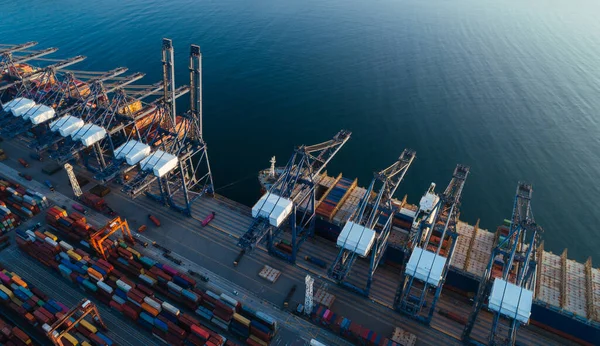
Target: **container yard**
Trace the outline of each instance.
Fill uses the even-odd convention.
[[[258,293],[276,304],[304,301],[283,282],[302,285],[307,271],[336,286],[316,291],[314,308],[299,323],[309,322],[323,331],[324,342],[372,345],[424,344],[486,343],[490,335],[509,344],[595,344],[600,338],[600,271],[592,266],[591,258],[584,264],[545,251],[539,230],[517,208],[506,224],[491,232],[458,220],[460,194],[469,169],[458,164],[446,191],[431,186],[417,206],[393,197],[415,155],[406,149],[393,165],[377,173],[368,188],[359,187],[357,179],[327,176],[326,165],[352,136],[343,129],[328,141],[296,150],[286,168],[274,165],[259,176],[266,192],[252,209],[215,194],[201,123],[201,55],[197,45],[190,48],[190,87],[176,87],[171,73],[174,55],[171,40],[163,40],[164,81],[148,85],[133,85],[143,74],[116,77],[128,71],[124,67],[105,72],[74,71],[67,68],[85,57],[37,60],[25,56],[45,53],[31,49],[33,42],[22,46],[3,45],[0,127],[3,135],[12,138],[2,145],[9,155],[2,168],[0,195],[3,232],[14,237],[16,246],[0,252],[9,268],[20,255],[68,287],[98,303],[100,313],[125,321],[128,326],[139,326],[143,334],[166,344],[219,345],[242,343],[252,345],[280,344],[283,333],[282,323],[290,314],[269,308],[269,313],[249,307],[241,300]],[[180,253],[194,258],[254,292],[238,298],[239,289],[209,289],[179,268],[187,263]],[[530,308],[516,303],[514,313],[525,311],[524,317],[515,318],[503,297],[496,306],[494,293],[497,282],[532,297]],[[130,232],[128,221],[141,229],[149,220],[153,224],[143,234],[163,252],[151,257]],[[175,112],[175,98],[190,92],[190,110],[184,115]],[[527,185],[519,185],[515,204],[528,209],[531,196],[521,196]],[[32,151],[51,162],[19,163],[18,157],[29,157]],[[103,184],[83,192],[80,178]],[[43,229],[14,228],[41,220]],[[518,236],[526,228],[534,235],[527,243]],[[80,202],[91,211],[72,208],[67,207]],[[294,330],[306,342],[313,338],[300,331]],[[29,180],[7,166],[27,172]],[[128,342],[121,336],[114,336],[119,344]],[[189,248],[194,243],[202,252]]]

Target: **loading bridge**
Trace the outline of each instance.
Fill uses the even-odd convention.
[[[395,308],[401,312],[425,324],[430,324],[436,304],[440,296],[452,257],[457,237],[456,224],[458,219],[460,200],[465,181],[470,170],[468,166],[458,165],[454,171],[452,179],[448,186],[437,202],[420,222],[416,231],[412,233],[406,252],[410,254],[409,260],[403,264],[404,269],[395,300]],[[428,302],[430,307],[426,310]]]
[[[269,253],[290,262],[295,263],[298,249],[307,237],[314,235],[314,228],[316,212],[316,179],[329,162],[349,139],[352,132],[341,130],[330,140],[319,144],[308,146],[303,145],[296,149],[278,179],[252,208],[253,223],[243,236],[239,239],[238,246],[245,250],[252,249],[266,237]],[[288,252],[284,252],[275,246],[275,239],[280,231],[287,225],[288,221],[292,237]],[[297,207],[302,205],[302,211]]]
[[[157,109],[157,116],[146,134],[146,143],[152,147],[152,151],[140,161],[138,173],[122,187],[124,191],[134,198],[142,194],[146,195],[186,215],[191,215],[192,203],[205,194],[210,194],[214,193],[212,174],[209,163],[206,143],[203,138],[202,125],[202,67],[200,46],[191,45],[189,60],[190,82],[191,88],[175,88],[174,71],[174,50],[171,40],[164,38],[162,47],[163,59],[163,90],[164,94],[162,103]],[[190,110],[180,115],[176,115],[175,100],[184,91],[190,91]]]
[[[339,284],[353,291],[368,297],[374,274],[387,247],[387,242],[392,226],[394,216],[398,209],[392,202],[393,196],[413,161],[415,157],[415,152],[406,148],[394,164],[380,172],[376,173],[363,198],[356,207],[352,215],[343,228],[337,240],[337,244],[340,248],[340,252],[329,269],[328,275]],[[358,257],[369,257],[370,264],[365,288],[361,288],[346,281],[347,277],[350,273],[352,266]],[[379,192],[375,194],[375,184],[380,184]]]
[[[528,323],[535,289],[537,268],[537,249],[540,243],[542,228],[535,223],[531,209],[532,186],[524,183],[519,183],[515,197],[510,227],[500,228],[497,244],[493,250],[487,267],[484,273],[469,319],[462,336],[463,340],[475,343],[494,345],[515,345],[516,335],[519,325]],[[486,342],[472,340],[471,335],[479,314],[484,306],[493,313],[491,330]]]

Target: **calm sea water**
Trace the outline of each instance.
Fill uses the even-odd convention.
[[[67,0],[0,0],[0,41],[13,44],[36,39],[43,46],[59,46],[61,56],[85,55],[89,58],[77,68],[106,69],[121,66],[147,73],[147,83],[160,79],[160,48],[162,36],[174,39],[180,84],[187,83],[187,56],[190,43],[200,44],[204,55],[204,101],[205,129],[216,185],[223,187],[221,193],[250,205],[258,198],[257,170],[267,167],[270,156],[276,154],[281,164],[286,162],[294,145],[326,140],[342,127],[353,131],[353,137],[330,165],[328,172],[358,178],[361,185],[368,185],[372,172],[388,166],[406,146],[416,149],[418,157],[398,192],[416,203],[432,180],[442,188],[448,183],[456,162],[473,167],[464,191],[461,219],[474,223],[480,217],[482,226],[492,229],[510,215],[517,181],[524,180],[534,184],[533,210],[537,220],[545,229],[545,248],[558,252],[568,246],[570,258],[584,259],[592,254],[600,262],[600,214],[597,210],[600,199],[600,7],[597,1],[437,0],[287,0],[170,0],[87,1]]]

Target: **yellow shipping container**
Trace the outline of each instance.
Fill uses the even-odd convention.
[[[61,216],[65,218],[67,217],[67,213],[66,210],[63,209],[57,206],[53,206],[54,210],[58,211],[60,215]]]
[[[119,109],[119,113],[130,116],[134,115],[137,112],[142,109],[142,104],[139,100]]]
[[[83,258],[72,250],[68,250],[67,253],[67,255],[76,261],[78,261],[82,259]]]
[[[15,296],[14,295],[12,291],[5,286],[0,284],[0,290],[10,297],[11,298]]]
[[[58,242],[58,238],[53,234],[47,231],[43,233],[45,235],[51,239],[56,242],[57,240]]]
[[[79,344],[78,340],[74,338],[71,334],[67,333],[65,333],[64,335],[63,333],[63,338],[67,339],[71,344],[75,346],[79,345]]]
[[[80,344],[83,346],[93,346],[91,344],[86,341],[84,341]]]
[[[92,333],[97,333],[97,329],[96,327],[85,320],[82,320],[80,323],[83,327]]]
[[[13,303],[20,307],[21,305],[22,307],[23,302],[19,299],[18,298],[13,296],[13,297],[10,298]]]
[[[137,251],[130,247],[127,247],[127,250],[132,253],[135,257],[140,258],[141,256],[141,254]]]
[[[239,314],[235,313],[234,312],[233,318],[238,322],[248,327],[250,324],[250,320]]]

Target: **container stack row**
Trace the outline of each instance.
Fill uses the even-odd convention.
[[[94,260],[81,249],[75,249],[67,243],[57,239],[59,248],[54,251],[54,260],[30,253],[34,257],[60,271],[62,275],[96,296],[100,300],[152,332],[154,336],[173,345],[206,345],[211,346],[234,345],[232,341],[212,330],[240,331],[239,323],[232,323],[236,314],[241,314],[242,305],[227,295],[196,288],[196,281],[192,278],[168,265],[142,255],[124,242],[119,242],[117,247],[109,249],[109,256],[106,261],[101,259]],[[261,345],[267,345],[276,331],[276,321],[262,313],[257,313],[265,320],[272,322],[273,330],[263,321],[246,326],[249,335],[243,335],[244,340],[250,339]],[[35,248],[40,241],[37,236],[33,241],[30,234],[29,242],[19,246]],[[194,311],[205,323],[182,311]],[[249,321],[254,321],[258,317],[250,317]]]
[[[316,210],[317,214],[329,220],[333,218],[341,205],[344,201],[349,192],[357,185],[357,180],[351,180],[347,178],[342,177],[336,184],[329,192],[326,197],[319,205]]]
[[[65,305],[49,297],[37,288],[30,285],[17,274],[8,270],[1,265],[2,271],[0,274],[0,303],[5,308],[12,311],[22,318],[24,322],[46,335],[46,331],[49,331],[52,325],[58,321],[62,321],[69,310]],[[65,346],[88,345],[102,346],[109,345],[114,345],[113,341],[107,336],[99,330],[92,319],[88,320],[84,319],[62,337],[61,341]],[[75,322],[75,318],[71,317],[56,330],[59,334],[65,328]],[[23,342],[23,335],[20,335],[19,341]],[[23,343],[29,345],[32,341]],[[18,345],[23,344],[15,342]]]
[[[36,235],[33,239],[28,233],[28,239],[23,239],[19,234],[17,242],[20,248],[32,257],[59,272],[62,277],[70,281],[84,291],[136,323],[162,341],[170,345],[196,345],[221,346],[225,345],[226,339],[222,336],[208,329],[191,316],[184,314],[173,304],[156,296],[156,292],[151,288],[142,284],[137,284],[127,275],[110,262],[100,259],[93,260],[84,250],[72,246],[68,243],[61,240],[55,241],[55,245],[46,238],[42,241]],[[133,264],[133,253],[121,246],[116,252],[123,254],[123,258],[115,255],[119,260],[128,257]],[[138,271],[138,276],[144,276],[144,280],[150,280],[152,274],[145,275],[143,269],[141,275]],[[121,268],[129,268],[129,261],[127,266],[118,265]]]
[[[0,318],[0,344],[8,346],[30,345],[34,344],[31,339],[24,331],[17,327],[10,324],[6,321]]]
[[[89,248],[88,240],[93,233],[97,232],[97,228],[87,222],[86,217],[78,212],[73,212],[67,215],[67,211],[57,206],[53,206],[47,210],[45,219],[49,228],[52,230],[64,235],[68,241],[75,243],[80,243],[85,247]],[[113,242],[108,239],[104,241],[103,245],[106,250],[113,246]]]
[[[406,344],[400,344],[388,338],[383,337],[375,332],[363,326],[337,314],[325,306],[316,304],[310,316],[313,323],[323,326],[336,334],[341,336],[356,345],[379,346],[398,346],[402,345],[413,346],[416,342],[416,336],[409,338],[405,338]]]
[[[48,207],[49,203],[46,197],[42,194],[5,179],[0,180],[0,231],[3,233],[16,228],[22,219],[28,219],[38,214],[42,210]]]

